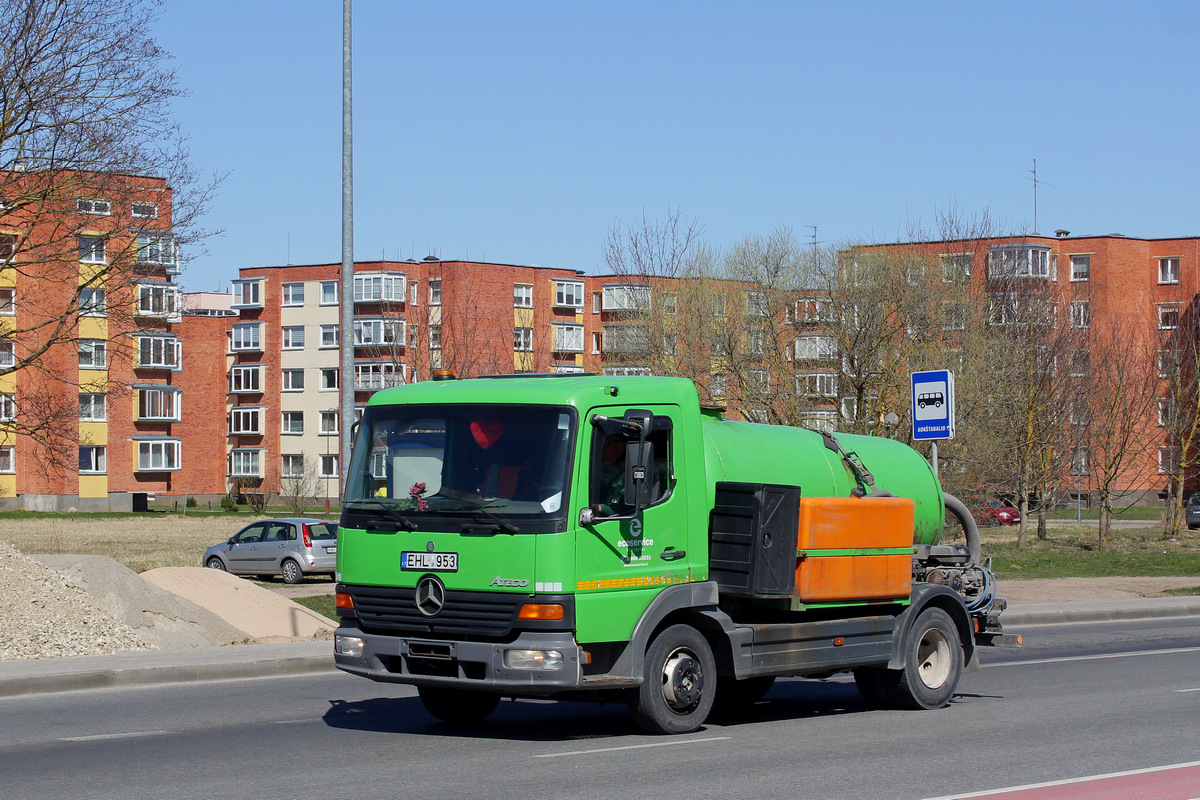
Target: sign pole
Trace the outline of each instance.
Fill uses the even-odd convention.
[[[938,473],[938,454],[937,441],[932,439],[931,444],[931,451],[930,460],[935,479],[941,480]]]

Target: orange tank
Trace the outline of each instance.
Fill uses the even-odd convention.
[[[904,598],[910,594],[911,584],[915,505],[912,499],[895,497],[879,498],[801,498],[798,531],[795,594],[802,602],[811,603],[861,600],[872,601]]]

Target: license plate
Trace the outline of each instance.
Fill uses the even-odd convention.
[[[337,546],[331,546],[329,547],[325,547],[324,549],[327,554],[336,554]]]
[[[414,570],[452,572],[456,572],[458,568],[458,553],[421,552],[416,551],[412,552],[402,552],[401,559],[401,570]]]

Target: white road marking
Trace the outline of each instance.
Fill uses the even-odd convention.
[[[161,730],[153,731],[125,732],[68,737],[60,737],[60,741],[78,742],[104,740],[147,737],[151,736],[164,735],[170,732]]]
[[[999,794],[1049,787],[1061,786],[1099,780],[1154,773],[1175,769],[1180,769],[1200,766],[1200,761],[1118,772],[1068,779],[1017,786],[971,793],[947,795],[933,798],[926,798],[926,800],[962,800],[966,798],[986,797]]]
[[[1013,661],[984,664],[986,669],[1009,666],[1073,662],[1078,661],[1099,660],[1130,657],[1200,652],[1200,647],[1189,647],[1187,648],[1178,648],[1093,655],[1086,656],[1066,657]]]
[[[1177,693],[1181,693],[1200,692],[1200,687],[1196,687],[1198,688],[1193,688],[1173,690]]]
[[[534,755],[535,758],[549,758],[582,755],[659,747],[712,742],[731,739],[733,737],[710,737],[702,739],[683,739],[664,742],[658,742],[634,745],[600,748],[585,750],[580,750],[555,753]]]

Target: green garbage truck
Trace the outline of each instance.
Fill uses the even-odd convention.
[[[577,375],[520,375],[462,379],[440,373],[435,380],[379,391],[368,402],[357,431],[343,501],[337,556],[335,659],[340,669],[377,681],[414,685],[427,711],[455,724],[483,720],[507,696],[627,702],[639,727],[657,733],[684,733],[701,726],[716,702],[729,706],[756,701],[780,677],[822,678],[849,671],[866,700],[879,707],[925,709],[946,705],[963,671],[978,668],[978,646],[1016,646],[1020,638],[1001,629],[1003,606],[969,511],[942,489],[922,455],[894,440],[728,420],[720,408],[702,406],[692,381],[680,378]],[[966,543],[940,542],[947,512],[959,518]]]

